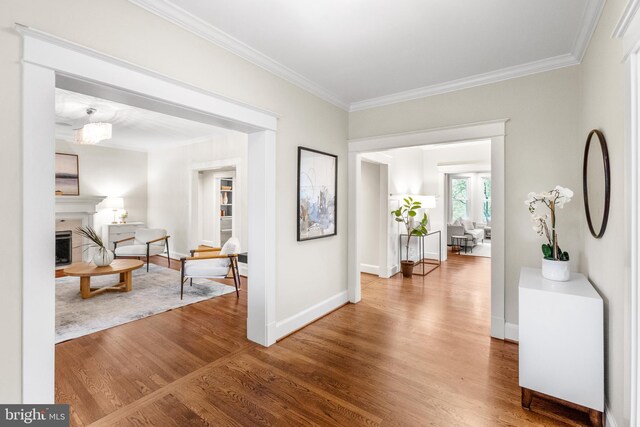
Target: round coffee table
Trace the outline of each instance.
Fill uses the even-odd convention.
[[[109,266],[99,267],[92,263],[75,263],[64,269],[65,275],[80,277],[80,292],[83,300],[105,292],[130,292],[132,289],[132,271],[142,267],[145,263],[141,260],[127,259],[115,259]],[[91,288],[90,283],[91,277],[96,276],[110,275],[111,274],[119,274],[119,281],[116,285],[99,288]]]

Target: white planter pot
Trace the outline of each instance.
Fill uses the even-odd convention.
[[[542,276],[546,279],[554,281],[566,281],[570,280],[571,274],[570,265],[570,261],[562,261],[542,259]]]
[[[98,267],[107,266],[111,264],[115,257],[113,251],[103,248],[99,248],[93,257],[93,261]]]

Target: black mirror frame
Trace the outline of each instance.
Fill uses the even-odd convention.
[[[594,129],[588,135],[585,146],[583,164],[583,195],[586,217],[589,229],[592,236],[597,239],[601,238],[605,233],[608,221],[610,205],[610,167],[608,150],[606,140],[601,131]],[[596,234],[592,221],[589,205],[588,191],[587,174],[589,150],[592,138],[594,134],[598,137],[602,153],[605,178],[605,207],[602,222],[599,230]]]

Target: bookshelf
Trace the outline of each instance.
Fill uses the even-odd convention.
[[[230,177],[220,178],[219,193],[220,203],[219,202],[220,210],[220,219],[219,217],[220,225],[219,229],[220,231],[220,245],[223,245],[228,239],[232,237],[233,233],[234,183],[234,178]]]

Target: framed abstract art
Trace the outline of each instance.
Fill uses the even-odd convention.
[[[303,147],[298,147],[297,216],[298,220],[297,241],[304,241],[337,235],[337,178],[338,156]]]

